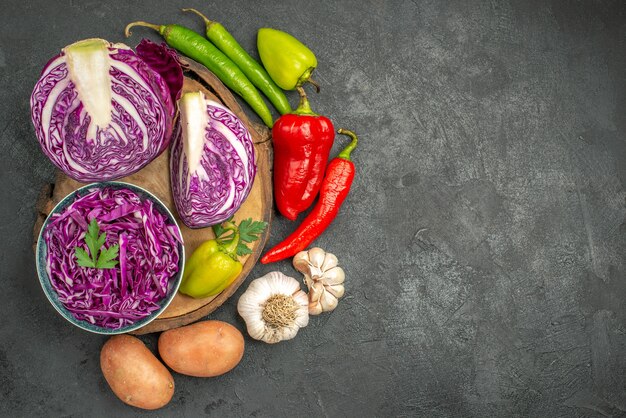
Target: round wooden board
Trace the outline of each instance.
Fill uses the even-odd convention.
[[[243,264],[243,270],[236,280],[226,289],[218,295],[202,299],[196,299],[177,293],[169,307],[157,318],[149,324],[132,333],[143,334],[165,330],[182,326],[198,320],[217,309],[232,295],[243,282],[257,261],[269,236],[272,211],[271,154],[270,130],[264,126],[250,121],[229,90],[215,75],[199,64],[185,57],[180,57],[181,62],[186,66],[183,92],[202,90],[208,98],[222,103],[240,118],[250,132],[254,142],[257,172],[250,194],[234,216],[236,221],[249,218],[268,222],[268,227],[257,241],[249,245],[253,253],[240,259]],[[137,173],[119,180],[140,186],[150,191],[163,201],[173,213],[177,213],[172,199],[169,176],[169,149]],[[66,195],[84,185],[58,172],[55,183],[47,185],[42,191],[36,207],[37,217],[34,227],[34,247],[43,222],[54,206]],[[182,231],[187,258],[203,242],[214,237],[211,228],[195,229],[188,228],[177,218]]]

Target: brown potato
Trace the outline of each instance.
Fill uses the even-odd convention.
[[[123,334],[111,337],[104,345],[101,351],[100,363],[103,374],[107,382],[116,396],[129,405],[140,408],[151,410],[161,408],[171,400],[174,392],[174,381],[172,375],[167,369],[138,338]]]
[[[244,337],[238,329],[227,323],[215,320],[208,320],[179,328],[166,331],[161,334],[158,341],[158,350],[163,361],[176,372],[187,375],[198,377],[213,377],[226,373],[235,367],[243,357],[244,349]]]

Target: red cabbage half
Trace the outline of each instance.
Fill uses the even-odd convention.
[[[159,212],[151,199],[141,199],[133,190],[105,187],[89,189],[88,193],[78,198],[60,213],[52,214],[42,236],[47,246],[47,273],[51,284],[65,308],[76,318],[104,328],[117,329],[131,324],[149,315],[160,308],[159,302],[166,296],[169,283],[179,270],[179,245],[182,241],[177,226],[170,222],[167,216]],[[85,241],[85,234],[89,224],[94,217],[97,221],[101,231],[106,233],[106,248],[117,243],[119,247],[118,265],[111,269],[101,269],[82,267],[77,264],[74,247],[78,246],[88,250]]]
[[[57,167],[70,177],[83,182],[113,180],[132,174],[142,168],[168,147],[170,141],[175,113],[175,99],[179,96],[183,75],[175,57],[167,48],[148,41],[142,43],[140,56],[124,44],[112,44],[102,39],[87,39],[68,46],[57,56],[50,60],[44,69],[31,95],[31,115],[37,137],[44,152]]]
[[[185,93],[179,101],[180,117],[172,144],[170,160],[170,174],[173,196],[179,216],[185,224],[191,228],[198,228],[218,224],[233,215],[247,197],[252,187],[256,171],[254,146],[250,134],[238,117],[229,110],[220,104],[205,98],[202,92]]]

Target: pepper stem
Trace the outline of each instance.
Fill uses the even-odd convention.
[[[234,222],[228,221],[223,224],[224,230],[230,230],[234,231],[233,237],[227,245],[223,247],[224,252],[228,253],[232,257],[235,259],[237,258],[236,250],[239,243],[240,237],[239,229]]]
[[[208,30],[208,27],[215,23],[218,23],[209,19],[203,14],[197,10],[193,8],[182,8],[184,9],[180,9],[184,12],[190,12],[194,13],[199,16],[203,19]]]
[[[338,154],[337,158],[339,158],[350,161],[350,155],[353,150],[357,147],[358,141],[356,134],[352,131],[345,129],[340,128],[338,131],[339,134],[343,134],[348,136],[353,140]]]
[[[228,245],[224,247],[224,251],[236,258],[236,250],[239,243],[240,237],[239,231],[237,230],[234,235],[232,240],[231,241]]]
[[[311,78],[311,74],[315,69],[315,67],[309,67],[300,77],[297,82],[296,87],[299,87],[303,85],[308,82],[308,83],[312,84],[315,88],[317,93],[321,92],[320,91],[320,87],[318,83]]]
[[[316,81],[309,77],[307,81],[308,82],[314,86],[316,90],[316,93],[320,93],[320,87],[318,83]]]
[[[306,115],[317,116],[317,114],[312,111],[306,94],[302,87],[296,87],[297,90],[300,96],[299,104],[297,108],[293,113],[299,115]]]
[[[138,21],[130,23],[126,26],[126,27],[124,32],[126,37],[130,37],[132,33],[131,33],[130,29],[133,27],[138,26],[147,27],[152,29],[162,34],[162,30],[164,29],[164,26],[161,26],[149,23],[142,21]]]

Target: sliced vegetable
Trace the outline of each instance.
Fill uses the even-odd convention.
[[[110,187],[92,189],[86,194],[78,198],[60,213],[53,214],[43,233],[43,237],[47,246],[46,260],[48,277],[62,304],[75,318],[102,327],[116,329],[133,323],[160,308],[159,302],[166,296],[170,281],[179,269],[179,244],[182,240],[177,227],[168,220],[167,216],[159,212],[150,199],[143,200],[134,192],[128,189],[115,189]],[[81,267],[75,257],[75,247],[83,245],[90,224],[94,219],[102,232],[98,237],[105,236],[103,245],[108,248],[119,246],[119,265],[108,269]]]
[[[287,98],[282,90],[275,83],[264,68],[253,58],[241,46],[230,33],[226,30],[224,26],[218,22],[210,20],[196,9],[189,8],[187,9],[181,9],[185,12],[191,12],[197,14],[204,20],[206,27],[206,35],[209,40],[239,67],[248,78],[257,88],[263,92],[281,114],[285,114],[291,112],[291,107]]]
[[[257,46],[262,63],[269,74],[279,87],[285,90],[292,90],[308,82],[314,85],[319,93],[319,87],[316,82],[311,79],[311,75],[313,71],[317,66],[317,60],[314,54],[310,49],[297,39],[288,33],[278,30],[270,28],[262,28],[258,30],[257,39]]]
[[[130,29],[136,26],[148,27],[156,31],[164,38],[168,45],[192,59],[202,64],[212,72],[228,87],[245,100],[267,126],[271,128],[273,124],[273,119],[270,111],[259,92],[237,65],[221,51],[201,35],[183,26],[173,24],[167,25],[156,25],[140,21],[127,24],[125,31],[126,38],[131,35]]]
[[[254,148],[250,134],[240,120],[230,110],[218,103],[206,99],[202,92],[185,93],[179,102],[180,112],[180,123],[173,139],[170,162],[170,174],[173,198],[180,217],[185,224],[191,228],[201,228],[221,223],[232,216],[249,194],[255,177],[256,171]]]
[[[68,46],[47,64],[31,95],[31,113],[36,135],[44,152],[57,167],[70,177],[83,182],[112,180],[132,174],[142,168],[168,147],[172,131],[176,103],[171,99],[179,94],[179,87],[175,82],[168,85],[168,81],[182,75],[182,70],[169,60],[167,65],[170,76],[165,80],[152,66],[160,67],[162,61],[155,58],[148,64],[127,46],[123,44],[112,44],[102,39],[87,39]],[[143,43],[144,56],[169,55],[165,47],[149,43]]]

